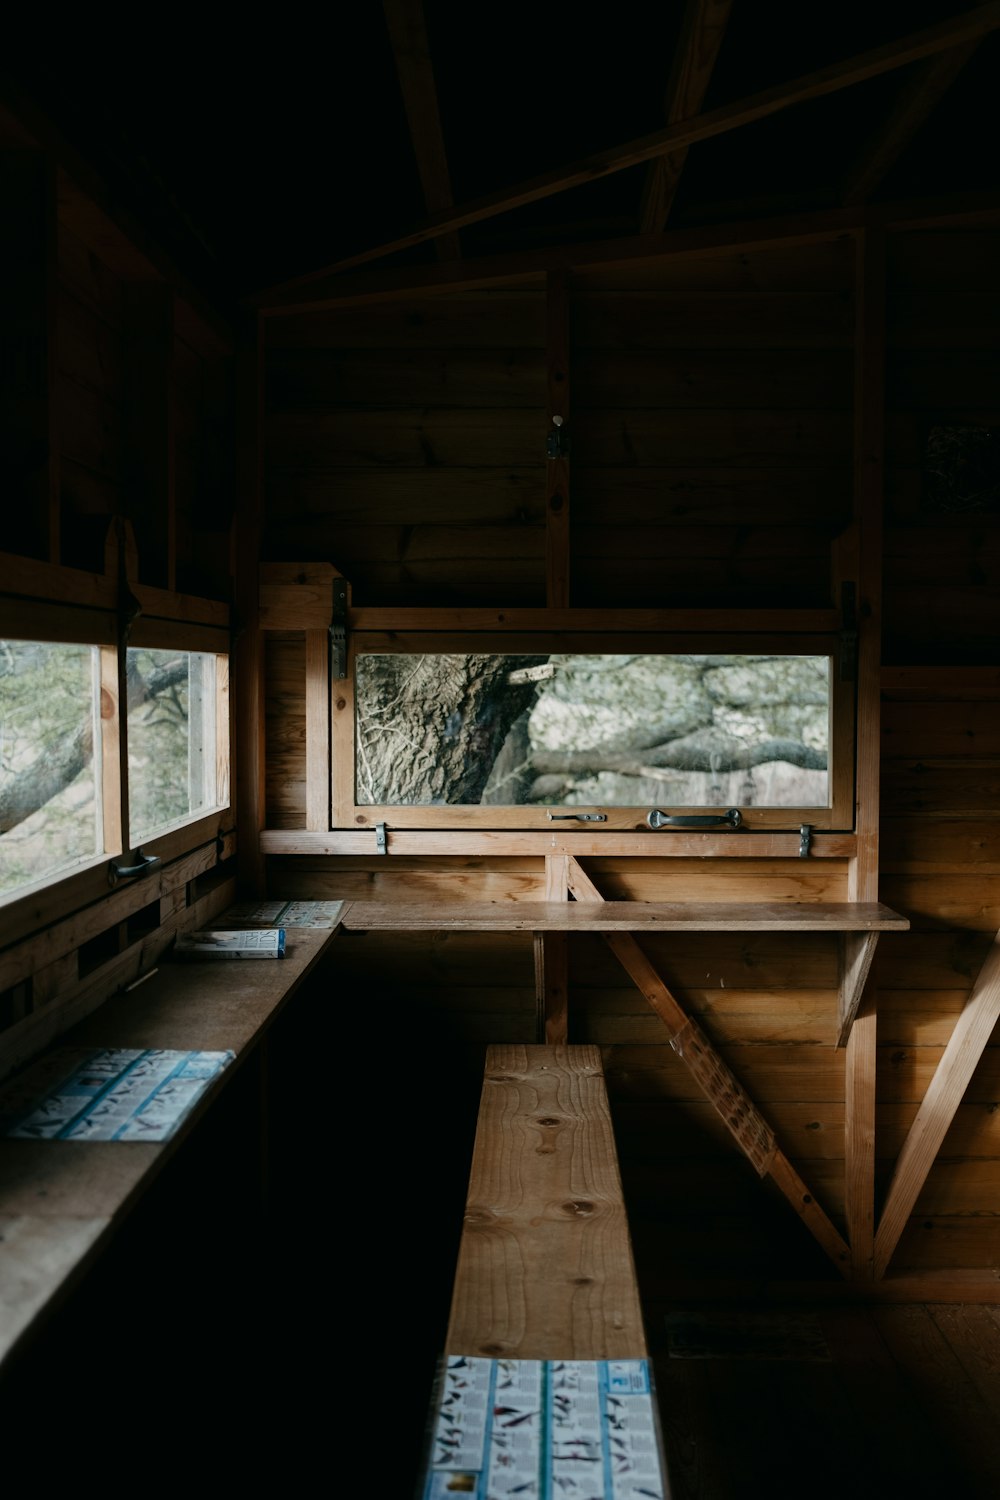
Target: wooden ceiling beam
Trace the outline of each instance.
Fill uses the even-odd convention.
[[[598,179],[756,121],[800,103],[814,100],[979,38],[1000,27],[1000,0],[991,2],[939,24],[695,117],[678,123],[503,190],[438,213],[407,233],[257,293],[252,300],[256,306],[323,278],[425,242],[452,231]]]
[[[450,175],[441,124],[437,91],[427,35],[422,0],[383,0],[383,6],[425,203],[429,215],[450,211],[453,205]],[[461,255],[459,235],[453,232],[440,235],[436,242],[438,259],[446,261]]]
[[[993,222],[1000,216],[1000,193],[993,191],[875,205],[842,207],[670,231],[660,236],[644,238],[636,235],[586,244],[563,245],[449,263],[364,271],[352,277],[332,276],[328,280],[262,304],[259,311],[268,318],[395,300],[409,296],[462,291],[540,279],[556,270],[613,269],[655,260],[757,251],[781,245],[817,243],[876,226],[888,230]]]
[[[887,119],[867,144],[848,174],[841,195],[841,200],[846,206],[867,202],[944,95],[948,91],[979,44],[978,38],[931,58],[915,68],[905,83]]]
[[[666,115],[668,124],[674,124],[697,115],[705,95],[725,33],[733,0],[689,0],[682,21],[666,93]],[[658,234],[664,230],[680,180],[689,148],[681,147],[650,162],[645,179],[640,216],[640,231],[644,234]]]

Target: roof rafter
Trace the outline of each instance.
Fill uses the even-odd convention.
[[[450,176],[441,125],[437,92],[426,29],[422,0],[383,0],[383,6],[425,203],[429,215],[449,210],[453,204]],[[458,233],[444,233],[436,240],[439,260],[457,259],[461,252]]]
[[[975,39],[936,56],[919,65],[905,84],[886,121],[870,140],[848,174],[841,196],[843,204],[859,204],[868,200],[956,78],[977,47],[980,39]]]
[[[732,0],[689,0],[683,17],[666,93],[667,124],[674,124],[696,115],[700,108],[721,47],[732,6]],[[644,234],[660,233],[665,228],[687,156],[688,147],[682,147],[656,158],[649,165],[645,179],[640,216],[640,231]]]
[[[273,296],[430,240],[443,234],[611,174],[766,117],[798,103],[816,99],[983,36],[1000,27],[1000,0],[991,2],[944,22],[685,121],[672,125],[496,193],[434,214],[413,230],[341,260],[257,293],[250,301],[256,305]]]

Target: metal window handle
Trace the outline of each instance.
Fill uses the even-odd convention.
[[[572,813],[554,814],[549,810],[546,817],[550,820],[574,820],[584,822],[603,822],[607,821],[607,815],[600,813]]]
[[[735,829],[742,825],[742,817],[738,808],[731,808],[726,813],[717,815],[669,815],[657,809],[650,810],[646,819],[648,826],[653,829],[668,827],[693,828],[725,825]]]
[[[152,869],[160,863],[160,856],[145,856],[140,849],[135,852],[138,863],[130,866],[123,866],[114,861],[109,862],[108,876],[110,885],[114,887],[119,879],[132,878],[148,874]]]

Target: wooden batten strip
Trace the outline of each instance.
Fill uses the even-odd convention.
[[[570,306],[568,273],[561,271],[550,273],[547,279],[546,298],[548,418],[547,429],[550,439],[560,451],[547,459],[545,500],[546,514],[546,603],[549,608],[568,608],[570,600],[570,468],[568,451],[570,408]]]
[[[848,1273],[850,1252],[845,1242],[776,1142],[773,1131],[729,1068],[673,996],[631,934],[607,933],[604,938],[669,1032],[670,1044],[759,1175],[770,1177],[843,1275]],[[604,901],[599,891],[574,858],[567,865],[568,886],[576,901]]]
[[[798,858],[800,840],[798,834],[706,835],[671,834],[667,844],[656,832],[562,833],[513,829],[495,830],[398,829],[389,824],[387,852],[391,855],[537,855],[558,854],[588,856],[692,858]],[[375,855],[375,824],[364,830],[337,828],[324,833],[305,830],[265,829],[260,834],[260,851],[272,855]],[[815,834],[810,847],[810,859],[843,859],[852,856],[856,842],[852,834]],[[334,784],[345,783],[334,799],[341,806],[340,797],[353,797],[352,769],[343,756],[334,756]],[[349,681],[335,684],[334,715],[346,716],[353,712]]]
[[[884,232],[868,229],[857,237],[855,247],[854,523],[858,549],[857,606],[858,617],[856,762],[854,787],[856,851],[848,866],[847,894],[852,901],[878,900],[881,724],[881,645],[885,422],[885,297],[886,257]],[[851,1249],[851,1270],[856,1281],[870,1280],[874,1273],[875,1177],[876,1019],[874,995],[868,994],[863,1022],[858,1022],[878,935],[842,935],[838,1046],[847,1046],[845,1078],[845,1215]],[[854,1025],[859,1025],[859,1036],[853,1040]]]
[[[874,996],[868,994],[861,1004],[849,1033],[845,1074],[845,1217],[851,1253],[851,1276],[860,1281],[871,1281],[873,1274],[874,1234],[877,1009]]]
[[[305,685],[306,751],[306,825],[309,830],[327,830],[330,826],[330,700],[329,633],[325,630],[308,630],[306,634],[306,680]]]
[[[241,834],[238,855],[240,888],[248,895],[262,895],[265,887],[264,862],[258,836],[265,823],[266,793],[264,732],[265,716],[264,654],[261,632],[263,605],[258,577],[263,511],[261,436],[263,399],[263,355],[260,319],[245,337],[236,359],[236,391],[238,507],[235,532],[235,606],[242,627],[233,647],[233,685],[235,704],[236,741],[233,750],[237,821]],[[329,625],[330,613],[322,624]]]
[[[899,1155],[875,1236],[875,1276],[883,1276],[941,1145],[1000,1016],[1000,934],[998,930],[971,993],[942,1056]]]
[[[539,1038],[549,1045],[564,1044],[568,1041],[568,988],[569,958],[568,933],[534,933],[533,940],[539,1025]],[[545,901],[566,902],[568,898],[567,872],[568,860],[563,854],[545,857]]]

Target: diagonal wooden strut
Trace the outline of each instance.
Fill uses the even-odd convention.
[[[606,942],[669,1031],[669,1043],[761,1177],[769,1176],[843,1275],[850,1274],[850,1252],[848,1246],[776,1142],[773,1131],[711,1043],[686,1014],[630,933],[605,933]],[[574,857],[567,857],[567,880],[569,892],[578,900],[604,901],[601,894]]]
[[[885,1271],[947,1131],[1000,1016],[1000,935],[998,931],[901,1149],[891,1181],[875,1239],[875,1275],[880,1278]]]

